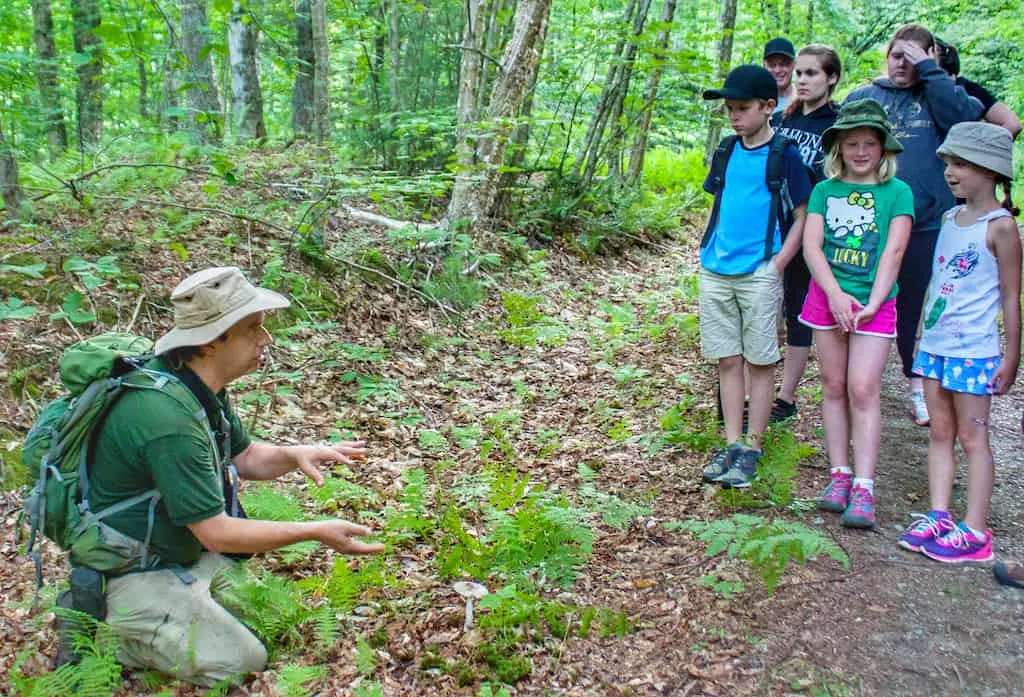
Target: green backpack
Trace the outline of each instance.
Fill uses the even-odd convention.
[[[120,396],[128,389],[158,390],[174,398],[204,423],[216,451],[216,444],[204,410],[189,388],[175,376],[143,367],[151,356],[152,342],[146,338],[121,334],[105,334],[73,344],[60,357],[60,377],[69,394],[51,402],[41,412],[27,435],[22,452],[22,459],[28,470],[38,472],[35,484],[24,500],[30,529],[27,551],[36,563],[37,587],[42,583],[40,553],[34,549],[38,531],[69,553],[72,564],[111,574],[156,568],[161,560],[148,549],[160,493],[153,488],[98,512],[90,509],[88,471],[90,451],[97,427]],[[107,516],[137,505],[148,505],[149,523],[145,540],[136,540],[102,522]]]

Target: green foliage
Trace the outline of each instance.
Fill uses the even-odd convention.
[[[588,509],[599,515],[603,523],[618,530],[625,530],[636,517],[650,514],[650,507],[629,502],[611,494],[598,490],[594,482],[597,476],[596,472],[585,464],[580,463],[576,469],[583,482],[579,492],[581,497]]]
[[[376,669],[377,665],[377,657],[373,648],[365,638],[359,637],[356,641],[356,667],[359,673],[366,677],[370,677]]]
[[[243,490],[240,498],[245,509],[250,516],[257,519],[277,521],[290,521],[303,520],[305,516],[301,506],[294,494],[268,483],[253,482],[248,484]]]
[[[502,303],[506,313],[507,328],[499,330],[498,334],[504,341],[515,346],[532,348],[538,345],[557,346],[566,343],[570,330],[555,318],[545,315],[539,307],[543,299],[539,296],[531,296],[508,292],[502,294]]]
[[[241,567],[230,575],[230,582],[218,593],[217,600],[245,623],[267,647],[268,652],[285,651],[302,644],[303,638],[301,628],[314,617],[314,612],[305,604],[302,589],[293,582],[267,571],[256,575]]]
[[[645,188],[663,194],[683,194],[689,191],[701,191],[708,169],[704,163],[704,154],[701,150],[693,149],[678,152],[662,147],[656,147],[647,151],[644,161],[643,184]]]
[[[762,517],[745,514],[736,514],[728,518],[709,521],[696,520],[665,525],[668,529],[686,531],[707,544],[706,554],[709,558],[725,552],[727,557],[747,561],[764,583],[769,595],[773,594],[786,569],[791,565],[802,565],[821,556],[828,556],[848,569],[849,563],[848,556],[840,547],[820,533],[800,523],[781,520],[769,521]]]
[[[696,409],[696,398],[690,395],[664,413],[659,420],[662,432],[660,437],[661,442],[654,445],[652,449],[660,449],[662,443],[677,445],[704,452],[722,444],[721,438],[718,434],[718,425],[714,414],[708,411],[704,411]]]
[[[79,664],[66,664],[49,673],[39,676],[25,676],[20,669],[32,652],[20,653],[11,669],[9,685],[15,693],[27,697],[108,697],[121,685],[121,666],[116,659],[118,644],[116,636],[109,626],[103,623],[95,623],[90,617],[85,616],[96,628],[95,637],[79,632],[74,638],[75,649],[83,656]],[[77,616],[82,613],[73,613]]]
[[[277,687],[282,697],[309,697],[313,694],[307,684],[323,680],[327,677],[327,667],[322,665],[308,666],[310,665],[287,664],[278,669]]]

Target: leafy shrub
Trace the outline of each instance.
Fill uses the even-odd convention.
[[[660,147],[647,150],[644,159],[643,184],[645,189],[661,193],[680,193],[688,190],[701,191],[709,169],[704,165],[704,152],[696,149],[680,152]]]

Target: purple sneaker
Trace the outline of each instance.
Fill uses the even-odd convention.
[[[982,563],[990,561],[994,558],[992,547],[992,530],[986,530],[983,539],[979,539],[961,524],[957,524],[944,535],[924,544],[920,551],[929,558],[940,562],[956,564],[965,563]]]
[[[944,535],[955,527],[955,523],[947,511],[931,510],[927,514],[911,513],[911,517],[918,519],[910,525],[898,542],[898,546],[913,552],[919,552],[924,545]]]
[[[842,514],[840,522],[844,526],[858,528],[873,528],[875,524],[875,507],[872,493],[864,487],[853,487],[848,505]]]
[[[818,508],[825,510],[840,513],[846,510],[849,503],[852,486],[852,475],[843,473],[833,473],[829,483],[818,498]]]

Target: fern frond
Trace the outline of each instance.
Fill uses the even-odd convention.
[[[305,686],[309,683],[325,679],[327,675],[327,666],[310,666],[294,664],[288,664],[281,667],[278,673],[277,685],[282,697],[309,697],[312,692]]]

